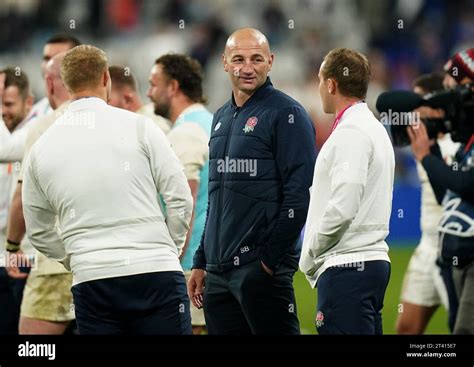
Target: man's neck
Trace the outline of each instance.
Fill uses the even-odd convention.
[[[340,96],[335,102],[335,113],[334,111],[335,116],[338,116],[340,112],[352,104],[359,102],[361,99],[354,97],[348,97]]]
[[[62,105],[66,102],[69,101],[69,98],[58,98],[54,100],[54,106],[51,102],[50,105],[53,110],[56,110]]]
[[[238,107],[242,107],[249,98],[253,95],[255,91],[254,91],[250,94],[248,94],[236,88],[234,88],[233,91],[233,95],[235,103]]]
[[[174,124],[176,123],[178,118],[183,111],[190,106],[196,103],[192,101],[187,98],[177,100],[171,105],[170,110],[170,121]]]
[[[93,90],[85,90],[75,93],[71,94],[72,100],[76,100],[82,98],[94,97],[99,98],[103,100],[107,103],[107,99],[106,92],[99,91]]]
[[[134,100],[131,105],[130,108],[131,111],[136,112],[142,108],[143,106],[143,104],[140,99],[136,99],[138,100]]]

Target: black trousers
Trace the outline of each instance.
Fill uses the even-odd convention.
[[[9,334],[18,334],[19,328],[19,323],[20,311],[24,287],[27,279],[16,279],[9,277],[4,267],[0,267],[0,335]]]
[[[271,276],[264,271],[259,260],[258,260],[222,274],[207,273],[205,284],[204,301],[204,311],[208,334],[232,334],[236,335],[249,334],[300,334],[293,285],[294,270],[282,268],[275,275]]]
[[[458,300],[459,307],[457,311],[456,320],[453,332],[455,334],[467,334],[474,335],[474,261],[471,262],[461,267],[453,266],[453,280]]]
[[[185,280],[183,273],[174,271],[141,274],[96,280],[81,283],[72,287],[76,318],[79,334],[144,334],[151,335],[164,334],[168,335],[177,334],[192,334],[189,299],[187,295]]]

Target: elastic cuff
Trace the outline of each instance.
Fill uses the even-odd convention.
[[[203,262],[197,262],[193,263],[193,264],[191,269],[199,269],[206,270],[206,264]]]
[[[206,263],[203,261],[196,261],[196,259],[193,263],[191,270],[192,269],[199,269],[206,270]]]
[[[14,242],[7,239],[5,247],[8,252],[18,252],[20,249],[20,243]]]

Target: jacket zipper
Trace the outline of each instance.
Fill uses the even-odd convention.
[[[221,175],[220,184],[220,188],[218,202],[218,210],[219,214],[218,219],[216,231],[216,242],[219,246],[219,256],[218,258],[219,262],[218,266],[220,271],[221,266],[222,256],[222,247],[220,244],[221,233],[220,232],[220,228],[222,217],[222,200],[224,189],[224,179],[227,172],[224,170]],[[242,107],[236,107],[235,111],[234,111],[230,127],[227,136],[225,145],[224,156],[224,161],[227,156],[229,147],[229,142],[231,138],[233,130],[233,126],[237,116],[241,108]]]

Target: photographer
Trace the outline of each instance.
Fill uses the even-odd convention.
[[[429,181],[428,176],[422,165],[418,161],[417,166],[418,175],[421,185],[421,210],[420,225],[422,233],[420,241],[411,258],[404,277],[400,298],[403,308],[398,317],[396,329],[398,334],[423,334],[432,316],[441,304],[448,310],[448,298],[445,286],[436,262],[438,255],[438,225],[444,209],[438,202]],[[420,75],[413,83],[413,92],[421,96],[443,89],[444,72]],[[447,164],[451,164],[456,152],[459,148],[459,144],[452,141],[449,133],[438,132],[433,134],[443,159]],[[440,119],[445,117],[444,111],[440,108],[435,109],[427,106],[422,106],[413,111],[426,123],[427,119]]]
[[[443,204],[444,211],[438,228],[440,232],[440,262],[445,265],[449,263],[452,267],[452,287],[448,277],[444,276],[450,300],[450,318],[454,325],[454,334],[474,334],[474,187],[474,133],[472,117],[469,112],[465,111],[468,116],[463,123],[457,125],[457,136],[462,135],[463,144],[457,153],[455,162],[451,167],[447,165],[436,154],[437,144],[430,150],[430,142],[425,125],[421,124],[408,128],[408,133],[415,158],[421,163],[426,171],[437,200]],[[474,82],[474,48],[457,53],[448,64],[448,78],[452,77],[459,86]]]

